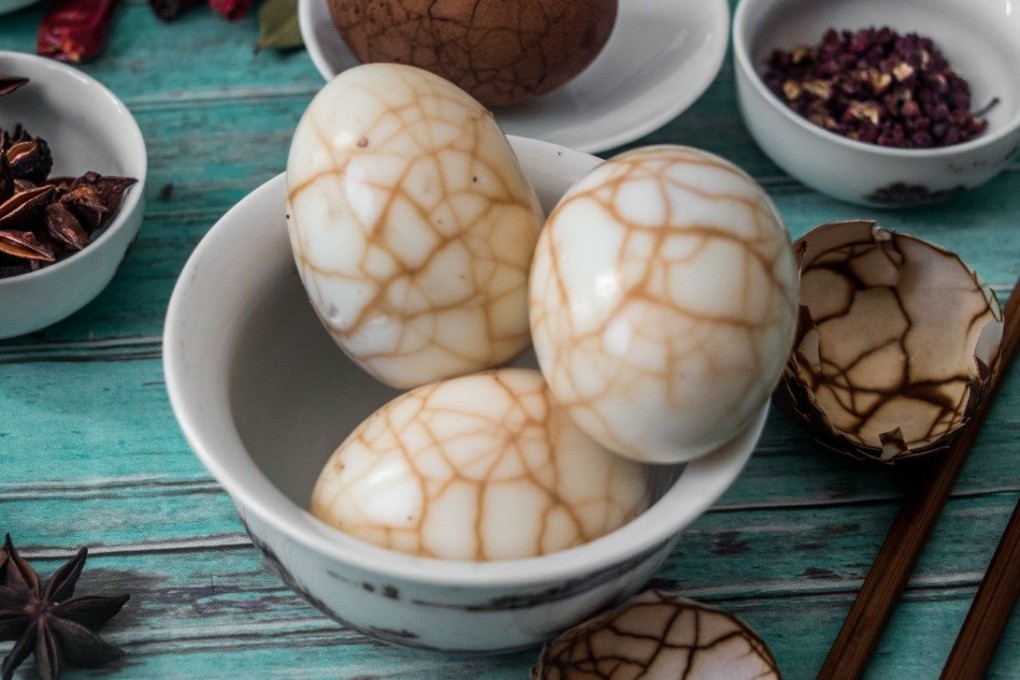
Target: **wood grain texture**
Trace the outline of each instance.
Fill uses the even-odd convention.
[[[253,52],[258,30],[254,16],[231,24],[199,7],[173,25],[156,21],[146,0],[124,0],[107,54],[84,69],[112,88],[136,115],[148,143],[150,170],[145,223],[125,265],[108,288],[81,312],[39,333],[0,342],[0,532],[7,531],[46,575],[83,544],[92,547],[80,592],[132,592],[130,604],[108,627],[106,636],[129,653],[110,678],[332,677],[349,679],[524,678],[535,654],[528,652],[492,658],[445,657],[381,646],[330,621],[288,589],[251,546],[227,497],[192,455],[170,411],[160,364],[162,321],[177,274],[199,240],[232,204],[283,168],[292,129],[321,82],[305,52]],[[727,609],[744,618],[769,643],[787,680],[814,678],[898,507],[911,472],[871,468],[821,449],[782,414],[773,414],[749,467],[715,507],[689,527],[654,582]],[[1006,383],[870,665],[866,678],[937,677],[1020,491],[1015,449],[1020,437],[1020,379],[1015,372]],[[819,222],[866,217],[954,249],[988,281],[1004,301],[1020,266],[1020,158],[990,184],[936,207],[901,212],[869,211],[825,198],[785,176],[752,142],[738,114],[730,61],[696,105],[664,127],[626,147],[665,142],[697,145],[736,162],[766,186],[794,238]],[[45,2],[0,18],[0,49],[31,51]],[[988,676],[994,680],[1020,678],[1020,617],[1014,614]],[[66,679],[96,677],[93,673],[68,672]],[[29,663],[17,677],[34,677]]]

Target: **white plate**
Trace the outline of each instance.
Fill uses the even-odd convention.
[[[540,139],[587,152],[599,152],[630,142],[664,125],[685,110],[707,89],[721,68],[728,43],[729,11],[728,0],[620,0],[616,27],[601,54],[582,74],[558,89],[533,101],[495,110],[496,117],[505,133]],[[299,21],[302,37],[313,63],[326,80],[358,63],[332,24],[326,0],[299,0]]]

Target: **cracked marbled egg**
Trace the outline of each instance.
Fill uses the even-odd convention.
[[[831,449],[862,459],[890,464],[945,451],[988,394],[992,376],[998,368],[1003,327],[1002,312],[993,292],[957,254],[913,236],[888,230],[868,219],[817,225],[794,243],[800,261],[802,306],[794,348],[775,402],[808,427],[817,440]]]
[[[398,0],[327,0],[332,19],[344,41],[361,62],[390,62],[414,65],[436,73],[458,85],[487,106],[500,106],[526,101],[561,86],[582,72],[599,54],[612,33],[617,13],[617,0],[447,0],[427,3]]]
[[[631,598],[613,610],[598,615],[569,629],[545,646],[531,672],[531,680],[630,680],[639,678],[653,680],[780,680],[781,674],[775,659],[763,640],[741,620],[728,612],[659,590],[649,590]]]
[[[797,269],[789,237],[773,204],[759,185],[734,165],[714,155],[688,147],[656,146],[629,151],[611,159],[572,185],[549,216],[536,248],[529,287],[532,337],[539,363],[553,393],[581,428],[600,443],[626,457],[645,462],[676,463],[704,454],[735,436],[765,404],[780,377],[792,345],[797,313]]]
[[[587,437],[555,403],[539,371],[530,368],[504,368],[436,382],[402,394],[371,415],[339,446],[322,470],[313,491],[310,507],[312,514],[349,535],[386,548],[428,557],[480,561],[537,556],[589,542],[623,525],[646,509],[651,494],[649,468],[613,454]]]
[[[509,144],[490,113],[467,94],[436,75],[413,67],[394,64],[369,64],[347,70],[322,88],[305,111],[293,135],[286,172],[288,227],[292,249],[300,276],[315,311],[337,344],[363,368],[388,385],[405,388],[506,363],[529,345],[526,277],[544,214]]]

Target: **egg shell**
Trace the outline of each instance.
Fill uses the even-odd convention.
[[[371,64],[347,70],[322,88],[307,108],[295,130],[287,162],[287,223],[295,261],[312,305],[337,344],[370,374],[395,387],[406,388],[502,364],[529,346],[526,289],[529,264],[544,214],[507,140],[489,112],[459,88],[424,70],[393,64]]]
[[[737,617],[726,611],[687,599],[669,591],[649,590],[629,599],[614,609],[595,616],[567,630],[543,647],[538,662],[531,672],[531,680],[619,680],[640,678],[646,680],[781,680],[781,674],[775,659],[762,638]]]
[[[314,516],[355,537],[390,549],[430,557],[476,561],[530,557],[568,548],[598,538],[634,518],[648,506],[651,491],[649,468],[616,456],[587,437],[554,402],[540,373],[532,368],[505,368],[434,383],[398,396],[363,422],[336,450],[323,469],[313,491],[310,508]]]
[[[706,453],[730,439],[762,408],[779,379],[793,342],[797,305],[797,270],[789,237],[772,202],[755,181],[727,160],[690,147],[656,146],[629,151],[604,163],[571,187],[551,213],[535,250],[529,294],[533,341],[539,363],[553,393],[583,430],[605,446],[636,461],[678,463]]]
[[[392,62],[422,67],[453,82],[487,106],[502,106],[526,101],[561,86],[583,71],[598,55],[610,37],[617,15],[617,0],[443,0],[439,2],[396,0],[328,0],[331,17],[344,41],[361,63]]]

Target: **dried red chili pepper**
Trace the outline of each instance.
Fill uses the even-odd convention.
[[[58,60],[76,63],[88,61],[97,57],[104,49],[109,36],[113,16],[118,0],[56,0],[44,16],[37,35],[37,52],[41,55],[48,56]]]
[[[224,16],[231,21],[244,17],[251,9],[253,4],[253,0],[209,0],[209,6],[215,12]]]

